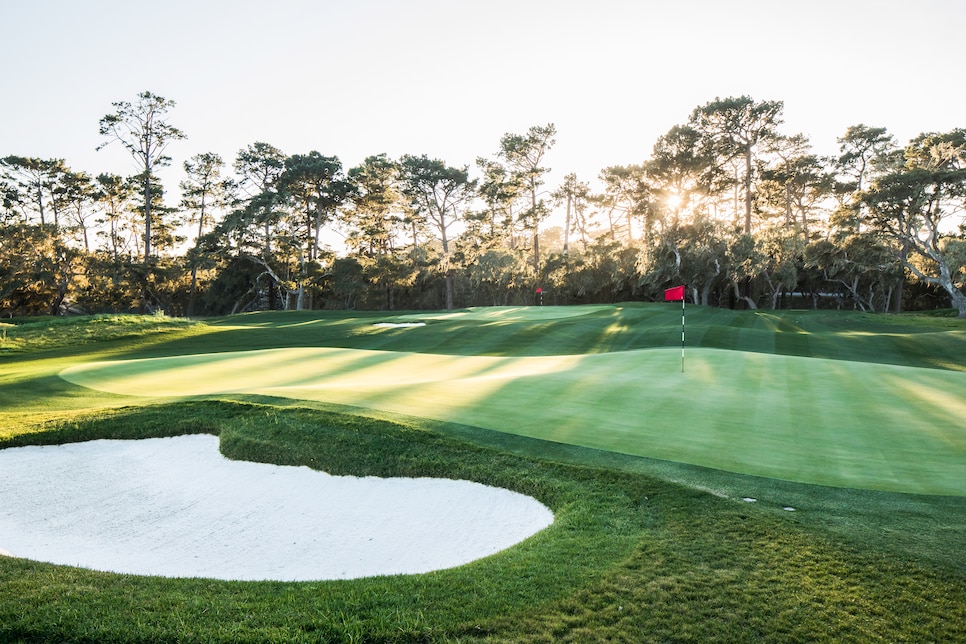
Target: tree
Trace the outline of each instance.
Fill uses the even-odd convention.
[[[771,309],[779,309],[779,298],[787,290],[794,290],[799,278],[799,269],[802,264],[806,245],[805,239],[795,230],[782,225],[767,228],[759,233],[756,242],[762,264],[761,276],[768,290]]]
[[[814,290],[825,292],[831,290],[840,292],[843,298],[852,302],[854,308],[864,311],[888,311],[893,289],[902,284],[902,269],[888,240],[883,240],[880,235],[864,230],[836,240],[820,240],[806,247],[804,255],[804,270],[816,276]],[[817,306],[817,293],[813,292],[813,308]]]
[[[42,226],[51,223],[56,231],[59,224],[59,207],[62,202],[58,197],[62,192],[63,177],[70,172],[62,159],[42,159],[29,157],[9,156],[0,160],[0,177],[5,185],[4,203],[6,210],[19,213],[24,224],[35,220]],[[48,223],[48,213],[51,219]]]
[[[99,224],[108,226],[106,230],[101,230],[98,234],[107,238],[107,250],[112,261],[116,263],[123,252],[134,246],[130,236],[136,233],[132,227],[136,223],[131,218],[132,205],[131,201],[134,195],[135,188],[130,181],[117,175],[102,173],[95,178],[96,186],[95,199],[101,216],[98,220]]]
[[[781,124],[782,101],[754,101],[749,95],[736,98],[717,99],[693,110],[691,117],[691,125],[712,142],[716,151],[726,160],[738,157],[744,160],[744,174],[743,181],[745,201],[744,232],[750,235],[753,209],[753,193],[754,161],[756,153],[760,147],[774,140],[777,136],[776,127]]]
[[[94,205],[97,200],[97,189],[90,176],[83,172],[75,172],[69,171],[63,175],[59,189],[59,196],[69,220],[72,220],[72,229],[78,231],[81,237],[85,252],[90,252],[89,227],[88,220],[95,214]]]
[[[340,301],[344,310],[351,310],[356,308],[356,304],[367,285],[364,275],[364,268],[357,258],[353,257],[335,259],[328,273],[328,284],[331,294]]]
[[[811,241],[813,219],[821,212],[822,206],[834,192],[834,179],[828,168],[827,160],[810,153],[807,141],[802,135],[787,138],[783,137],[778,140],[773,152],[779,158],[775,164],[762,170],[759,188],[762,205],[776,212],[782,212],[786,229],[799,228],[806,244]]]
[[[683,282],[693,288],[696,303],[707,305],[713,288],[727,277],[729,266],[729,243],[731,239],[727,225],[706,216],[697,216],[691,222],[671,221],[657,236],[655,247],[649,255],[649,260],[644,267],[645,281],[655,288],[673,282]]]
[[[520,177],[510,172],[504,164],[482,158],[477,158],[477,165],[483,173],[483,178],[479,188],[479,194],[486,206],[477,218],[480,223],[480,234],[491,241],[503,240],[508,248],[515,248],[516,206],[524,190],[524,186]],[[482,229],[484,222],[489,224],[489,231],[484,233]]]
[[[616,237],[616,220],[623,220],[627,229],[626,239],[628,243],[634,241],[633,220],[638,219],[643,220],[641,236],[645,240],[649,234],[650,223],[647,219],[650,187],[647,183],[643,166],[631,165],[627,166],[609,166],[598,174],[604,185],[604,193],[602,197],[602,205],[607,209],[612,235]]]
[[[838,139],[840,155],[834,162],[834,170],[841,179],[835,188],[840,197],[840,203],[850,203],[855,196],[866,189],[868,181],[878,175],[898,168],[903,164],[902,151],[885,127],[874,127],[858,124],[849,127],[844,135]],[[847,235],[860,232],[860,227],[864,205],[857,208],[840,208],[835,223],[842,234]]]
[[[257,233],[254,229],[260,227],[262,236],[260,250],[251,255],[247,255],[249,259],[260,257],[255,263],[266,267],[272,262],[274,229],[279,220],[278,199],[276,186],[285,166],[286,155],[273,145],[263,142],[256,142],[237,152],[233,167],[238,178],[238,188],[244,196],[241,208],[233,213],[229,222],[233,234],[255,244]],[[275,309],[279,284],[270,276],[266,287],[268,298],[268,309]]]
[[[777,136],[770,147],[771,152],[778,158],[774,165],[762,169],[759,187],[761,190],[761,183],[771,183],[780,190],[773,191],[781,194],[781,199],[776,199],[777,194],[772,194],[770,199],[765,195],[765,201],[771,201],[771,206],[781,202],[784,210],[786,227],[791,227],[795,221],[792,211],[792,200],[790,183],[795,174],[792,169],[792,161],[808,154],[810,150],[809,142],[804,135],[800,134],[791,137]]]
[[[333,220],[336,208],[342,204],[349,196],[349,187],[342,174],[342,165],[338,157],[323,156],[316,150],[304,155],[297,154],[286,158],[284,169],[278,180],[278,190],[292,207],[297,221],[301,219],[294,227],[303,231],[307,256],[310,261],[318,260],[322,228]]]
[[[301,310],[308,307],[306,288],[310,273],[319,273],[321,266],[320,242],[322,229],[334,219],[336,210],[349,196],[350,187],[343,177],[341,161],[336,157],[323,156],[316,150],[304,155],[292,155],[285,160],[285,167],[278,180],[277,185],[280,196],[291,206],[292,216],[289,222],[289,243],[298,254],[297,309]]]
[[[729,181],[716,159],[709,141],[695,128],[688,126],[674,126],[655,143],[651,157],[643,166],[648,192],[642,238],[647,246],[654,225],[664,223],[661,218],[667,211],[676,218],[683,213],[696,217],[708,214],[714,197],[726,189]]]
[[[566,216],[564,228],[564,237],[562,251],[565,256],[569,251],[569,234],[578,228],[584,234],[586,228],[581,226],[591,196],[589,185],[585,182],[579,182],[575,173],[570,173],[564,177],[564,182],[552,196],[557,203],[566,203]],[[586,238],[584,235],[582,243],[586,246]],[[613,208],[618,207],[615,203]]]
[[[550,170],[541,166],[547,152],[555,144],[556,128],[552,122],[544,126],[532,126],[525,135],[507,133],[501,138],[498,156],[503,159],[522,184],[529,199],[528,206],[518,215],[525,227],[532,232],[534,267],[535,273],[540,271],[539,225],[549,214],[549,209],[545,199],[541,195],[540,189],[544,182],[544,175]]]
[[[866,220],[897,243],[897,253],[902,265],[921,281],[941,287],[950,297],[961,318],[966,318],[966,295],[962,290],[966,284],[966,265],[962,264],[964,239],[951,230],[953,218],[962,216],[964,198],[966,194],[966,129],[957,129],[950,132],[922,134],[905,148],[905,167],[876,178],[869,189],[859,195],[856,205],[867,207]]]
[[[577,251],[571,257],[552,253],[546,263],[545,272],[554,290],[554,298],[557,291],[562,291],[578,303],[611,302],[625,300],[634,296],[638,285],[636,249],[607,234],[601,234],[584,249]]]
[[[78,252],[65,243],[58,235],[51,235],[48,226],[18,223],[0,227],[0,313],[7,315],[35,315],[39,314],[56,315],[61,313],[77,272]]]
[[[110,139],[96,148],[101,149],[117,140],[134,158],[141,171],[138,175],[143,186],[144,246],[144,259],[146,263],[152,252],[152,204],[153,196],[152,183],[156,169],[170,164],[171,160],[165,153],[168,145],[173,141],[187,138],[182,131],[168,124],[164,119],[167,112],[175,107],[175,102],[146,91],[139,94],[136,103],[122,101],[112,103],[116,111],[103,117],[99,122],[101,135]]]
[[[453,268],[450,250],[449,227],[460,219],[465,205],[475,195],[476,183],[468,178],[468,167],[459,168],[447,166],[443,161],[422,156],[405,155],[400,162],[401,172],[402,192],[408,200],[413,212],[431,223],[439,234],[443,252],[442,265],[446,287],[446,309],[454,308],[453,283]]]
[[[521,277],[525,274],[527,262],[524,251],[515,249],[493,248],[485,250],[467,269],[469,282],[475,293],[477,300],[488,305],[503,306],[510,304],[514,292],[524,288]]]
[[[262,226],[264,231],[264,244],[263,255],[267,261],[271,253],[272,226],[277,222],[277,214],[275,210],[276,185],[285,167],[286,155],[276,147],[264,142],[255,142],[238,152],[233,167],[239,179],[238,186],[247,199],[249,210],[248,214],[251,222]]]
[[[225,208],[231,200],[233,184],[230,180],[222,177],[222,170],[225,164],[219,154],[209,152],[198,154],[183,163],[186,178],[180,185],[182,192],[182,206],[188,215],[189,223],[197,223],[197,230],[194,248],[187,254],[191,270],[190,287],[186,314],[190,317],[193,313],[197,286],[197,277],[199,265],[202,260],[200,249],[200,241],[208,228],[214,225],[214,213]]]
[[[360,165],[350,169],[347,174],[352,187],[351,207],[345,213],[345,221],[350,229],[348,241],[357,250],[370,257],[391,253],[395,247],[396,233],[403,223],[399,208],[401,196],[397,187],[399,175],[399,165],[384,154],[367,157]]]
[[[211,228],[215,223],[214,214],[229,205],[232,196],[233,182],[221,175],[225,164],[220,155],[209,152],[197,154],[184,162],[183,167],[186,177],[180,184],[182,195],[181,205],[188,216],[188,223],[197,225],[196,240],[202,237],[207,229]]]
[[[840,155],[836,161],[837,168],[850,180],[849,186],[853,192],[862,192],[866,186],[866,180],[877,170],[883,170],[886,162],[898,149],[894,139],[884,127],[874,127],[858,124],[849,127],[844,135],[838,139]]]

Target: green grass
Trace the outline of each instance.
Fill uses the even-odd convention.
[[[818,484],[932,494],[966,494],[966,371],[698,347],[686,354],[683,374],[679,349],[649,348],[580,355],[496,356],[337,348],[299,347],[117,360],[80,365],[61,372],[65,379],[80,386],[117,395],[157,397],[238,394],[258,394],[343,404],[479,427],[628,454],[689,463],[742,473]],[[476,343],[494,334],[488,326],[508,324],[506,318],[474,312],[464,315],[450,314],[425,327],[398,330],[418,344],[422,335],[446,337],[449,323],[477,321]],[[770,347],[790,344],[777,338],[802,333],[785,317],[759,314],[767,329],[752,328],[755,338],[767,334]],[[571,329],[579,308],[567,308],[557,321]],[[275,327],[274,333],[295,335],[310,324],[301,323],[293,327]],[[846,346],[854,335],[872,332],[844,331],[835,340]],[[521,318],[553,336],[544,326],[550,318],[545,313],[535,321]],[[590,320],[599,322],[603,307],[591,307]],[[908,339],[936,341],[932,334],[908,335]],[[368,330],[357,322],[351,331],[359,336]],[[921,341],[911,353],[923,360]],[[507,342],[497,326],[496,344]],[[795,330],[778,331],[782,323]]]
[[[426,327],[378,330],[371,323],[392,318],[384,314],[254,314],[191,324],[166,319],[123,318],[103,323],[92,341],[82,322],[71,321],[58,342],[59,319],[4,328],[15,349],[0,354],[0,446],[204,432],[220,435],[222,450],[233,458],[306,465],[335,473],[387,476],[447,476],[471,479],[531,494],[555,511],[555,525],[522,544],[473,564],[431,574],[319,583],[247,583],[134,577],[0,557],[0,641],[148,642],[391,641],[961,641],[966,639],[966,499],[953,483],[963,466],[964,416],[956,416],[966,364],[966,328],[957,320],[916,316],[874,316],[821,312],[739,312],[689,308],[689,356],[685,375],[679,373],[680,310],[668,305],[489,310],[397,316],[428,322]],[[98,390],[58,376],[65,368],[98,381]],[[896,493],[893,489],[942,491],[943,495]],[[625,447],[636,440],[645,445],[644,457]],[[209,388],[220,365],[222,387]],[[538,399],[553,394],[558,403],[541,406]]]
[[[0,356],[21,352],[27,350],[34,351],[72,347],[105,341],[131,340],[140,341],[152,336],[183,330],[197,325],[187,320],[158,316],[139,316],[106,314],[93,316],[55,318],[51,317],[31,318],[19,318],[13,323],[0,324]]]

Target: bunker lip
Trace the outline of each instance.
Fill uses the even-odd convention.
[[[458,566],[507,549],[552,524],[554,515],[535,499],[507,490],[461,480],[332,476],[312,469],[228,460],[219,453],[217,436],[194,435],[132,441],[102,440],[55,446],[0,449],[0,554],[109,572],[170,577],[201,577],[228,580],[315,581],[430,572]]]

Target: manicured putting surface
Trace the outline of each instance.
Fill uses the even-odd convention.
[[[61,376],[74,384],[115,394],[173,397],[226,394],[260,394],[351,405],[466,424],[548,440],[800,482],[918,493],[966,495],[966,397],[950,393],[966,391],[966,373],[900,366],[711,349],[689,349],[683,374],[679,349],[651,349],[587,355],[523,357],[460,356],[348,349],[299,348],[263,350],[91,363],[66,369]]]

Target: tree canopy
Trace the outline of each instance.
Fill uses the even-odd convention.
[[[178,204],[169,203],[155,169],[172,164],[173,143],[188,139],[175,125],[175,102],[144,91],[133,102],[121,101],[98,124],[105,145],[118,142],[135,158],[139,171],[130,177],[74,171],[65,160],[12,155],[0,158],[0,311],[3,315],[144,310],[199,315],[286,308],[436,308],[496,304],[558,304],[659,299],[665,287],[686,284],[690,301],[711,306],[746,307],[820,306],[874,311],[950,307],[966,318],[966,129],[924,133],[901,147],[885,127],[855,124],[844,130],[836,157],[818,155],[805,135],[782,132],[784,102],[740,97],[714,98],[661,136],[636,164],[605,166],[595,178],[566,173],[560,185],[551,185],[549,163],[558,133],[553,122],[505,135],[472,167],[455,167],[428,154],[372,155],[348,170],[337,156],[313,150],[288,154],[261,140],[240,149],[229,164],[215,151],[185,155]]]

